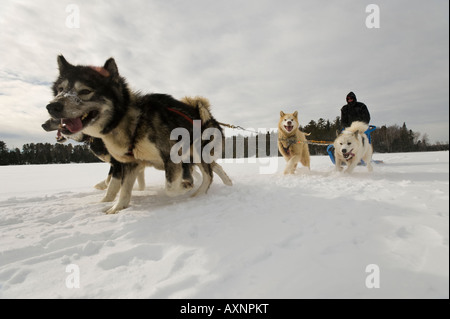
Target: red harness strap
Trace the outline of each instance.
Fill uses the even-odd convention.
[[[185,114],[177,110],[167,107],[168,110],[173,112],[181,116],[187,120],[192,124],[193,124],[193,119],[189,117]]]

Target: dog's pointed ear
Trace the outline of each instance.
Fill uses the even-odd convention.
[[[298,113],[296,110],[293,114],[293,115],[296,119],[298,117]]]
[[[336,130],[336,136],[337,138],[340,134],[340,130]]]
[[[285,114],[283,111],[280,111],[280,117],[283,117]]]
[[[118,68],[114,59],[115,58],[110,58],[105,62],[104,66],[104,70],[105,68],[109,73],[110,76],[114,78],[118,76],[119,76]]]
[[[67,62],[63,55],[59,55],[57,58],[58,67],[60,72],[60,74],[64,73],[68,68],[72,66],[71,64]]]
[[[354,134],[355,137],[358,138],[359,132],[360,131],[356,131]]]

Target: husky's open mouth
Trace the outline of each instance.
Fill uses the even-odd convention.
[[[75,118],[62,118],[61,121],[61,132],[64,134],[71,134],[76,133],[83,129],[88,123],[96,119],[96,118],[99,114],[99,112],[94,110],[95,111],[88,112],[79,117]]]
[[[353,149],[351,150],[349,152],[345,153],[343,153],[344,160],[345,158],[347,161],[353,158],[355,155],[356,154],[352,153]]]
[[[291,132],[294,128],[294,126],[290,125],[285,125],[284,127],[287,132]]]

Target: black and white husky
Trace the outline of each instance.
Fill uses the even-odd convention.
[[[206,193],[212,181],[212,172],[217,170],[217,165],[214,160],[221,155],[223,136],[221,127],[211,114],[208,100],[197,99],[194,106],[164,94],[151,94],[143,95],[130,90],[126,81],[120,74],[113,58],[108,59],[102,67],[72,65],[62,56],[58,56],[59,76],[52,87],[55,98],[47,105],[47,109],[53,120],[60,121],[60,132],[68,136],[79,133],[101,139],[112,158],[127,165],[127,170],[123,175],[118,202],[106,213],[115,213],[128,206],[131,196],[131,191],[138,173],[147,165],[165,171],[166,183],[166,193],[171,196],[183,194],[193,189],[192,171],[194,166],[198,166],[202,174],[202,183],[193,196]]]

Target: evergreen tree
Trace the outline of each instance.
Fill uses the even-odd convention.
[[[2,141],[0,141],[0,165],[8,165],[9,163],[9,152],[7,148],[6,143]]]

